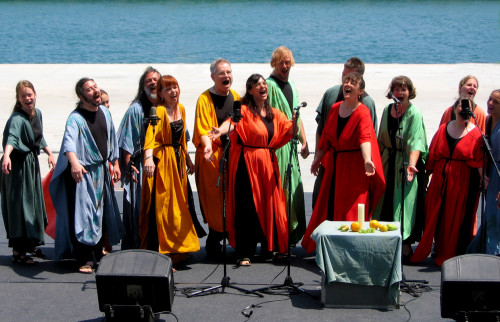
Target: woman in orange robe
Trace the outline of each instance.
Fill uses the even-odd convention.
[[[200,249],[198,238],[193,224],[188,206],[187,195],[187,173],[194,173],[194,166],[190,159],[187,151],[185,135],[185,110],[183,105],[179,103],[180,92],[177,80],[171,76],[162,76],[158,84],[157,116],[159,120],[154,129],[150,124],[147,130],[145,141],[144,163],[145,175],[143,183],[139,224],[139,233],[141,240],[141,248],[154,250],[172,257],[174,264],[187,256],[183,253],[196,251]],[[187,165],[189,172],[185,170]]]
[[[345,76],[343,80],[344,101],[336,103],[332,106],[311,167],[311,172],[316,175],[321,161],[325,168],[324,178],[312,216],[301,244],[308,253],[316,251],[316,244],[310,237],[313,231],[325,220],[342,221],[358,221],[358,203],[365,204],[365,220],[368,221],[378,201],[381,197],[385,189],[385,180],[376,136],[369,109],[359,100],[364,90],[364,80],[359,73],[354,72]]]
[[[256,250],[257,243],[261,241],[263,250],[286,253],[288,245],[288,232],[285,202],[275,150],[289,142],[293,135],[293,123],[296,119],[290,120],[280,111],[270,106],[268,100],[268,86],[262,75],[254,74],[248,78],[246,85],[246,93],[242,100],[243,105],[241,109],[242,118],[236,125],[228,120],[219,128],[214,128],[210,134],[211,138],[217,138],[235,128],[231,135],[231,146],[229,164],[227,227],[230,246],[235,247],[238,265],[248,266]]]

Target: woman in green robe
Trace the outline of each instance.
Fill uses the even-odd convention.
[[[402,222],[403,232],[403,258],[408,259],[412,253],[411,244],[420,239],[423,225],[424,194],[426,186],[425,181],[425,169],[424,165],[428,152],[427,138],[422,114],[409,100],[416,98],[416,91],[411,80],[405,76],[394,77],[388,89],[399,102],[387,105],[384,110],[380,125],[378,140],[386,182],[386,190],[384,195],[380,200],[373,214],[373,219]],[[404,181],[404,210],[401,209],[402,183]],[[403,179],[401,170],[404,162],[405,162],[407,177]],[[404,155],[402,151],[402,141],[404,146]]]
[[[34,253],[40,256],[44,256],[40,251],[36,251],[36,247],[44,244],[44,233],[47,222],[38,158],[41,148],[48,154],[49,169],[54,167],[55,163],[53,155],[43,137],[42,116],[40,110],[35,108],[36,100],[36,93],[33,85],[28,81],[20,81],[16,87],[16,102],[12,114],[6,124],[3,134],[3,143],[4,155],[1,160],[2,170],[0,177],[1,201],[2,212],[6,233],[9,240],[9,247],[13,247],[13,259],[14,263],[25,265],[32,265],[36,263],[26,253]]]

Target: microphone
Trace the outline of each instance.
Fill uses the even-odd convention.
[[[236,123],[238,123],[241,119],[242,118],[241,111],[241,101],[234,101],[233,106],[233,111],[231,117],[232,121]]]
[[[389,99],[393,99],[397,104],[401,104],[401,102],[395,97],[391,91],[389,91],[386,96]]]
[[[296,111],[301,110],[299,109],[307,106],[307,103],[306,102],[302,102],[299,106],[297,106],[294,108],[292,109]]]
[[[465,121],[469,120],[471,116],[472,117],[474,118],[476,117],[475,115],[472,111],[470,105],[470,103],[468,99],[462,99],[460,104],[462,108],[459,114]]]
[[[147,117],[147,122],[151,125],[153,126],[153,133],[155,129],[155,124],[156,126],[159,120],[161,120],[157,117],[156,110],[157,110],[156,106],[152,106],[150,111],[150,115],[148,119]]]

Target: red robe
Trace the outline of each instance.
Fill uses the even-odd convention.
[[[316,227],[326,220],[329,206],[331,183],[333,179],[335,183],[333,217],[333,221],[358,221],[358,203],[365,204],[365,220],[368,221],[371,217],[374,209],[385,190],[385,179],[376,135],[374,130],[370,112],[366,106],[362,104],[354,110],[341,133],[337,139],[337,126],[339,114],[340,101],[332,106],[320,140],[319,148],[326,152],[321,162],[325,168],[324,178],[312,216],[301,244],[308,253],[315,251],[316,245],[310,236]],[[371,142],[371,159],[376,167],[375,175],[370,177],[366,176],[360,145],[366,142]]]
[[[251,186],[255,207],[259,221],[267,241],[269,251],[273,251],[273,224],[275,219],[280,253],[286,253],[288,245],[288,233],[285,197],[282,187],[278,163],[274,150],[279,148],[288,143],[292,137],[290,129],[293,123],[281,112],[273,107],[274,119],[273,118],[274,134],[269,145],[267,128],[258,115],[253,114],[246,106],[242,106],[241,111],[243,117],[237,125],[236,129],[231,136],[231,149],[229,159],[229,178],[227,222],[228,239],[231,246],[235,247],[235,218],[234,214],[235,182],[239,157],[243,152]]]
[[[457,255],[457,244],[459,240],[460,231],[464,222],[471,227],[465,227],[469,233],[469,243],[473,235],[473,226],[479,198],[479,188],[478,184],[470,190],[471,168],[482,168],[483,153],[481,149],[483,141],[477,126],[461,139],[455,147],[451,158],[446,136],[446,124],[440,126],[431,143],[428,159],[426,165],[426,170],[433,173],[427,192],[425,202],[426,216],[424,232],[420,242],[410,261],[419,262],[427,258],[431,250],[436,230],[439,234],[436,237],[434,251],[436,255],[434,260],[440,267],[444,261]],[[472,209],[466,214],[466,207],[468,199]],[[441,221],[438,227],[438,220]]]

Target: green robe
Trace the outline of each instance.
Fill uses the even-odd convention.
[[[30,123],[26,115],[15,111],[8,120],[3,133],[3,145],[4,151],[7,144],[12,145],[14,149],[10,156],[13,170],[7,175],[0,171],[1,201],[2,212],[6,233],[8,239],[17,238],[28,238],[35,246],[44,244],[44,235],[47,224],[47,217],[46,213],[38,161],[39,150],[35,151],[35,137]],[[43,125],[41,111],[35,109],[41,124]],[[40,144],[41,149],[47,146],[43,137]]]
[[[301,176],[299,162],[297,153],[295,153],[292,158],[291,181],[291,210],[290,214],[292,231],[291,238],[291,245],[296,244],[304,235],[306,228],[304,196],[304,191]],[[285,97],[278,84],[270,76],[266,81],[268,85],[268,95],[270,106],[281,110],[290,120],[292,117],[291,109]],[[286,198],[286,205],[288,211],[288,199],[289,195],[286,177],[286,171],[289,163],[291,144],[288,143],[276,151],[277,160],[279,165],[281,180]],[[289,81],[293,92],[293,107],[298,106],[299,102],[297,91],[293,81]],[[298,134],[300,137],[300,117],[298,123]]]
[[[420,151],[419,161],[417,165],[419,172],[413,181],[409,182],[405,187],[403,239],[407,239],[412,233],[417,221],[417,216],[424,216],[418,210],[423,209],[423,198],[417,198],[418,194],[425,190],[425,174],[424,165],[428,152],[427,138],[424,124],[422,114],[414,105],[410,105],[401,120],[401,125],[403,129],[403,135],[406,153],[405,160],[409,163],[409,156],[411,151]],[[386,194],[390,193],[393,194],[393,221],[401,222],[401,176],[400,172],[402,161],[401,142],[398,138],[396,141],[398,151],[395,152],[395,164],[394,171],[390,174],[389,167],[389,160],[392,148],[390,136],[388,130],[388,115],[391,104],[385,107],[381,120],[378,138],[379,145],[386,181],[389,176],[394,177],[394,189],[390,190],[388,186],[384,195],[380,200],[373,214],[373,219],[379,219],[381,215],[382,207]],[[399,130],[397,136],[401,135]]]

